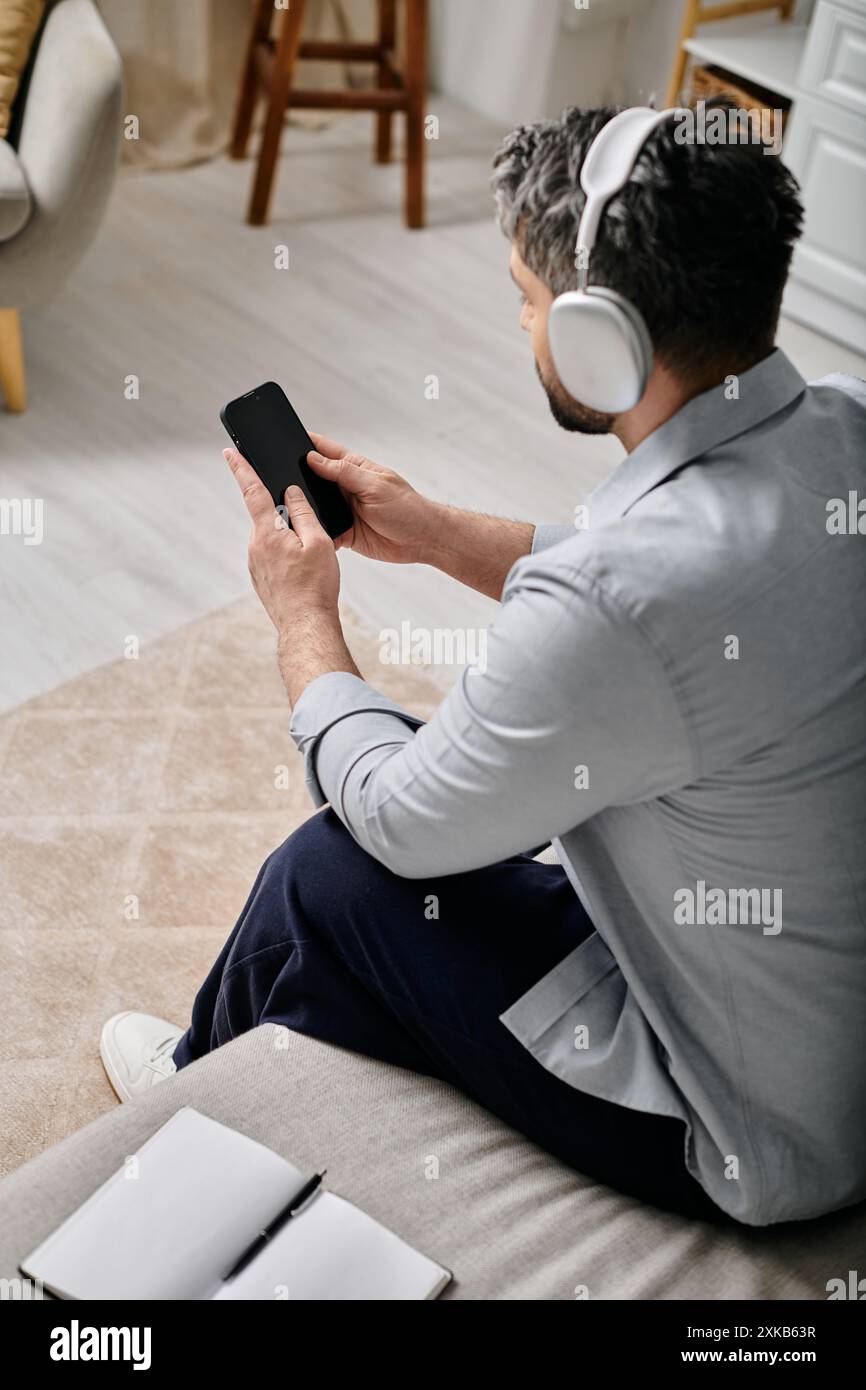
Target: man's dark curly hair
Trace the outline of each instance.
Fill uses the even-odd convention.
[[[651,133],[626,187],[606,206],[590,265],[589,283],[612,288],[629,299],[642,313],[658,358],[685,380],[700,381],[715,373],[746,369],[771,351],[793,246],[801,230],[803,211],[797,183],[776,154],[767,154],[760,143],[677,143],[673,119]],[[584,196],[578,180],[582,162],[593,137],[621,108],[567,108],[559,119],[521,127],[508,134],[496,151],[492,181],[501,229],[517,246],[525,263],[556,294],[576,287],[575,242]]]

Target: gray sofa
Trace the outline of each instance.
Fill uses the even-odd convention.
[[[827,1281],[862,1267],[866,1245],[866,1205],[818,1221],[760,1231],[714,1227],[655,1211],[574,1173],[446,1085],[267,1024],[238,1039],[156,1087],[146,1098],[119,1107],[17,1170],[0,1183],[0,1278],[15,1278],[18,1262],[181,1106],[188,1105],[271,1146],[304,1170],[326,1165],[328,1187],[355,1202],[455,1273],[446,1298],[495,1300],[648,1299],[827,1299]]]
[[[0,139],[0,385],[8,408],[19,412],[27,406],[19,312],[52,299],[89,246],[100,224],[114,180],[121,133],[122,67],[120,57],[92,0],[51,0],[17,98],[8,139]]]

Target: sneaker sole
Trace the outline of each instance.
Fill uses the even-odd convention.
[[[100,1035],[99,1052],[106,1075],[115,1093],[122,1102],[132,1099],[132,1094],[123,1083],[118,1066],[118,1054],[113,1047],[113,1029],[120,1021],[129,1016],[132,1011],[125,1011],[111,1017],[104,1025]]]

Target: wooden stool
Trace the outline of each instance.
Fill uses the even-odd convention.
[[[257,98],[261,93],[267,100],[267,115],[247,215],[248,224],[261,225],[266,221],[285,112],[289,106],[299,109],[368,110],[376,113],[375,157],[378,163],[390,162],[392,145],[392,115],[398,111],[406,112],[406,169],[405,222],[410,229],[424,226],[424,108],[426,84],[427,0],[406,0],[405,66],[401,72],[395,63],[396,0],[378,0],[378,38],[376,42],[301,41],[307,0],[290,0],[290,8],[283,9],[279,33],[275,41],[269,36],[275,0],[253,0],[252,18],[244,69],[237,103],[230,152],[236,160],[245,157]],[[363,91],[333,91],[292,89],[293,70],[297,58],[375,63],[377,67],[377,88]]]
[[[685,0],[673,69],[669,81],[665,106],[674,107],[679,101],[689,55],[684,45],[693,35],[696,28],[705,23],[753,14],[777,8],[783,21],[791,18],[795,0],[732,0],[728,3],[706,5],[700,0]]]

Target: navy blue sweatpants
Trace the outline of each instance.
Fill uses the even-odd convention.
[[[195,1000],[191,1026],[173,1054],[179,1068],[261,1023],[271,1022],[449,1082],[578,1171],[643,1200],[689,1215],[721,1220],[721,1212],[688,1173],[684,1161],[684,1126],[679,1120],[637,1112],[582,1093],[545,1070],[499,1021],[499,1016],[593,930],[562,869],[520,855],[481,870],[429,880],[398,878],[360,848],[330,809],[313,816],[264,862],[239,920]],[[430,897],[437,899],[439,916],[431,916]]]

